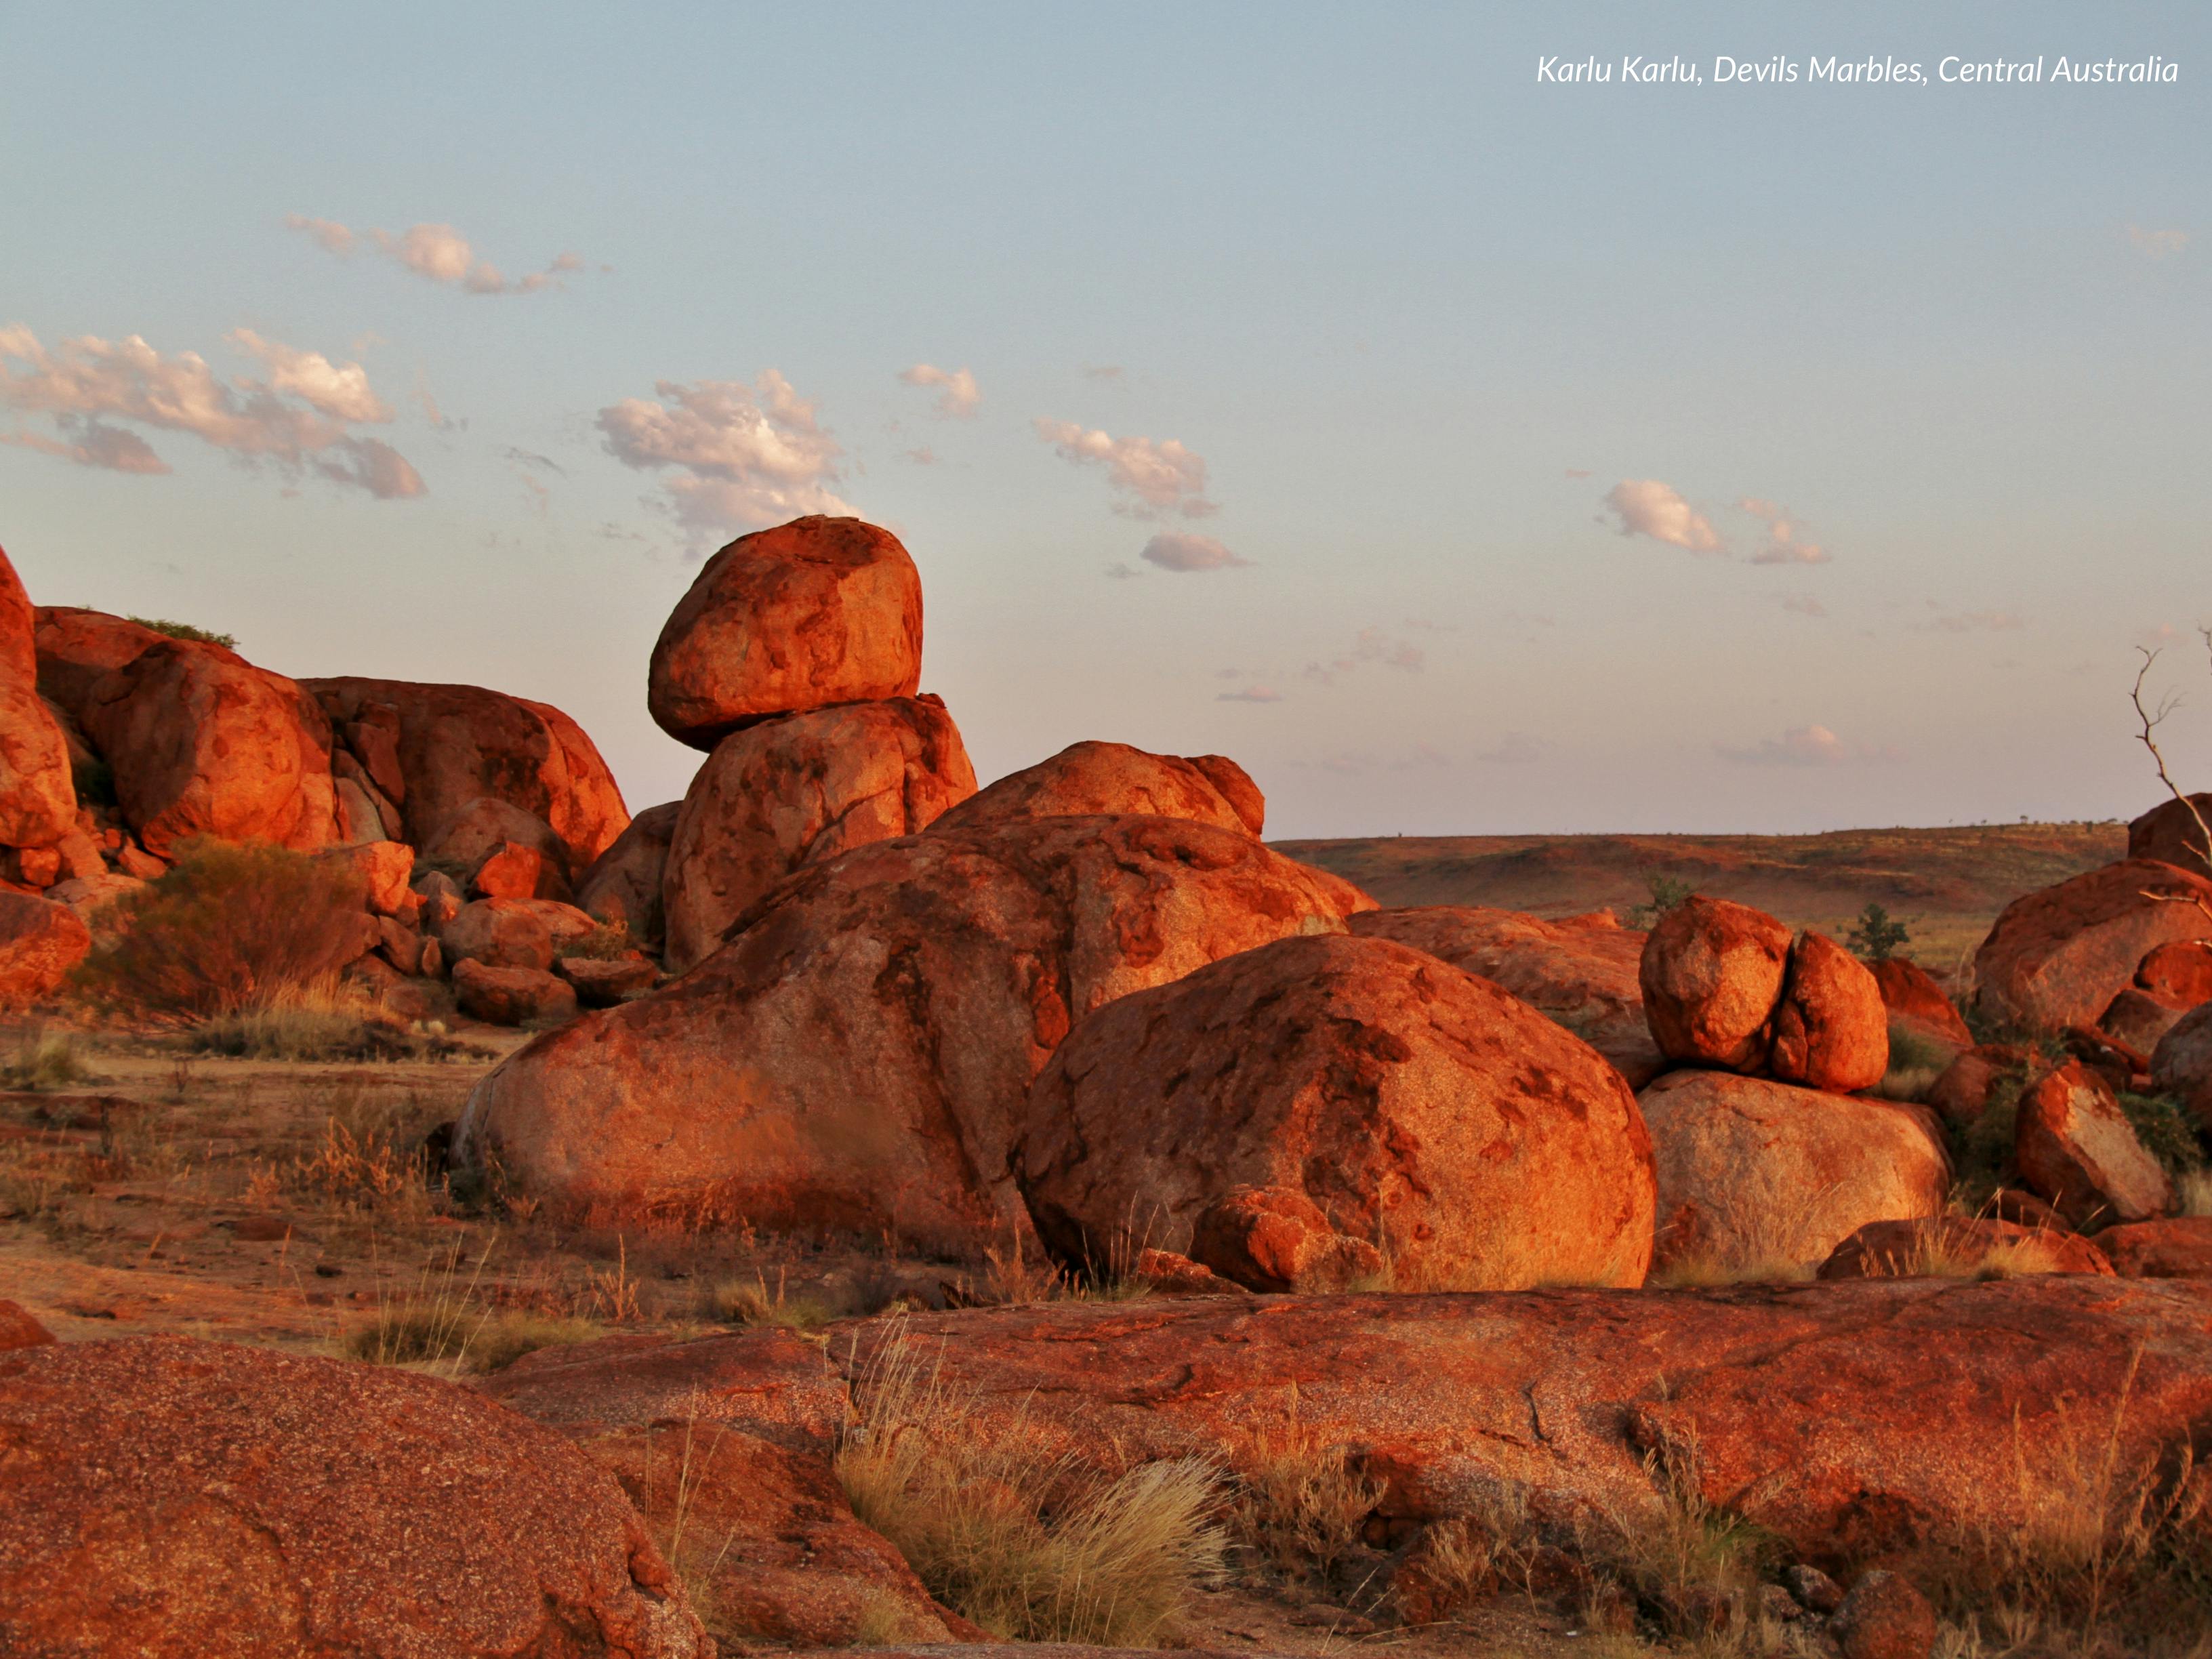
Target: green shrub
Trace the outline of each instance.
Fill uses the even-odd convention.
[[[210,644],[226,649],[235,649],[237,642],[234,635],[203,629],[194,625],[172,620],[131,616],[125,618],[129,622],[169,638]]]
[[[1850,950],[1866,961],[1881,962],[1893,959],[1910,939],[1909,930],[1904,924],[1892,921],[1882,905],[1870,901],[1865,907],[1847,937]]]
[[[1646,881],[1650,897],[1649,903],[1634,907],[1629,911],[1628,926],[1638,929],[1649,929],[1668,913],[1678,908],[1692,896],[1694,889],[1688,881],[1659,873],[1647,873]]]
[[[152,1015],[209,1018],[271,1003],[324,981],[358,951],[362,942],[355,921],[362,908],[356,879],[344,864],[259,845],[235,846],[201,840],[189,844],[171,870],[107,908],[101,938],[75,977],[79,988],[100,1003]]]
[[[2177,1102],[2167,1097],[2123,1093],[2118,1096],[2119,1105],[2145,1148],[2178,1180],[2203,1169],[2206,1164],[2204,1151],[2194,1122]]]

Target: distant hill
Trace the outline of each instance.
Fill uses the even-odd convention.
[[[1932,969],[1947,971],[1979,943],[1996,914],[2015,896],[2125,856],[2126,830],[2122,824],[2039,823],[1932,829],[1856,830],[1809,836],[1607,835],[1371,838],[1277,842],[1277,850],[1355,881],[1387,907],[1462,902],[1558,915],[1611,906],[1622,915],[1650,900],[1651,878],[1663,876],[1686,882],[1695,890],[1759,907],[1790,923],[1841,935],[1868,902],[1879,902],[1912,930],[1909,953]]]

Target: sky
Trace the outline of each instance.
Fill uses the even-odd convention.
[[[1638,830],[1759,831],[2133,815],[2160,796],[2126,700],[2142,647],[2162,650],[2151,686],[2186,696],[2161,732],[2181,778],[2212,784],[2212,669],[2202,642],[2212,402],[2212,14],[2196,5],[1783,6],[752,4],[112,8],[0,3],[0,533],[35,601],[172,617],[235,635],[250,659],[286,673],[467,681],[561,705],[594,736],[635,810],[680,795],[698,760],[646,715],[645,663],[664,618],[714,547],[803,511],[853,512],[894,530],[917,559],[927,597],[923,688],[944,696],[986,781],[1086,738],[1238,758],[1268,793],[1270,836]],[[1950,58],[2177,65],[2166,82],[1944,83]],[[1919,65],[1923,81],[1813,79],[1829,59]],[[1779,58],[1798,78],[1720,82],[1717,61]],[[1595,58],[1610,82],[1550,82],[1539,64]],[[1680,60],[1696,80],[1629,80],[1624,59]]]

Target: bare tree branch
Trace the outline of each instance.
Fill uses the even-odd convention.
[[[2192,799],[2174,782],[2154,734],[2156,727],[2180,704],[2179,695],[2170,696],[2160,702],[2154,714],[2146,708],[2142,695],[2148,675],[2160,654],[2156,650],[2138,647],[2143,660],[2130,696],[2141,724],[2139,738],[2154,759],[2158,776],[2174,799],[2181,803],[2195,823],[2202,840],[2190,849],[2212,871],[2212,828]],[[2212,628],[2199,628],[2209,653],[2212,655]],[[2185,833],[2183,844],[2189,846]]]

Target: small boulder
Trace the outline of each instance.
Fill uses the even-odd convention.
[[[349,866],[358,878],[366,908],[378,915],[390,917],[415,910],[419,905],[410,887],[415,864],[414,850],[401,842],[385,841],[344,848],[323,854],[326,860]]]
[[[1690,1267],[1722,1275],[1796,1274],[1817,1268],[1844,1239],[1869,1222],[1933,1217],[1945,1208],[1951,1173],[1948,1158],[1926,1117],[1912,1108],[1869,1097],[1818,1092],[1773,1081],[1709,1071],[1676,1071],[1663,1077],[1639,1095],[1657,1166],[1657,1266]]]
[[[0,1300],[0,1352],[52,1343],[56,1340],[44,1326],[18,1304],[11,1301]]]
[[[1978,1121],[1985,1109],[1990,1092],[1999,1081],[2027,1067],[2033,1057],[2030,1049],[2013,1045],[1978,1045],[1956,1058],[1926,1091],[1923,1100],[1948,1122],[1962,1126]]]
[[[2070,1231],[2045,1230],[1989,1218],[1943,1215],[1923,1218],[1868,1223],[1843,1241],[1820,1266],[1816,1276],[1822,1279],[1910,1276],[2005,1277],[2039,1273],[2112,1274],[2114,1267],[2099,1246]]]
[[[462,905],[437,934],[449,968],[472,958],[489,967],[528,969],[547,973],[563,946],[596,932],[599,924],[575,908],[545,899],[481,899]]]
[[[2104,1077],[2077,1060],[2044,1074],[2024,1089],[2017,1109],[2014,1159],[2023,1181],[2078,1228],[2146,1219],[2171,1212],[2175,1201],[2171,1179],[2140,1141]]]
[[[2152,1085],[2159,1091],[2179,1097],[2193,1115],[2201,1128],[2212,1130],[2212,1004],[2206,1004],[2185,1015],[2162,1036],[2150,1056]]]
[[[1150,1296],[1179,1297],[1243,1293],[1243,1286],[1188,1256],[1147,1248],[1140,1251],[1125,1275],[1124,1283],[1142,1287]]]
[[[2212,939],[2212,919],[2196,902],[2212,902],[2212,880],[2166,863],[2133,859],[2089,872],[2018,898],[2001,914],[1975,956],[1976,1001],[1985,1014],[2037,1032],[2055,1033],[2070,1025],[2088,1026],[2100,1018],[2119,993],[2135,982],[2142,962],[2159,947],[2173,942]]]
[[[1904,957],[1891,957],[1868,964],[1892,1019],[1907,1022],[1908,1027],[1930,1042],[1962,1050],[1974,1047],[1973,1036],[1954,1003],[1934,977],[1915,963]]]
[[[455,964],[451,975],[458,1006],[463,1013],[489,1024],[505,1026],[563,1023],[575,1018],[580,1003],[576,991],[569,983],[550,974],[526,968],[489,967],[477,960],[464,959]]]
[[[923,615],[921,585],[913,561],[896,536],[857,519],[811,515],[734,540],[709,559],[665,623],[651,654],[647,708],[656,724],[680,742],[709,751],[730,732],[757,719],[842,703],[911,697],[919,685]]]
[[[547,822],[520,805],[495,796],[476,796],[456,807],[423,839],[419,855],[422,862],[457,872],[467,872],[471,889],[476,871],[512,846],[529,850],[558,870],[567,856],[562,841]]]
[[[1639,981],[1647,1019],[1662,1053],[1679,1063],[1714,1066],[1749,1073],[1766,1063],[1774,1012],[1782,994],[1791,939],[1790,930],[1772,916],[1733,902],[1692,896],[1662,917],[1646,939],[1639,960]]]
[[[1826,936],[1808,931],[1798,937],[1791,948],[1781,999],[1774,1012],[1769,1070],[1782,1080],[1841,1094],[1868,1089],[1881,1080],[1888,1064],[1887,1012],[1876,979],[1865,965]]]
[[[2212,1279],[2212,1217],[2186,1216],[2130,1223],[2107,1228],[2098,1234],[2096,1243],[2121,1276],[2130,1278]]]
[[[2138,987],[2130,986],[2118,993],[2100,1019],[2095,1028],[2134,1058],[2146,1058],[2153,1054],[2166,1034],[2188,1011],[2168,1004]],[[2130,1065],[2131,1072],[2146,1069]]]
[[[2130,860],[2155,860],[2185,869],[2199,875],[2212,875],[2212,859],[2208,859],[2203,830],[2198,817],[2212,824],[2212,793],[2190,796],[2188,805],[2179,799],[2166,799],[2137,817],[2129,824],[2127,856]]]
[[[2212,945],[2201,940],[2186,940],[2160,945],[2145,956],[2136,973],[2136,985],[2168,1006],[2185,1012],[2212,999]]]
[[[1235,1287],[1268,1292],[1346,1291],[1359,1281],[1379,1281],[1385,1269],[1382,1256],[1371,1243],[1336,1231],[1317,1205],[1301,1189],[1243,1186],[1231,1189],[1200,1209],[1191,1224],[1191,1257],[1207,1272],[1222,1277]]]
[[[558,861],[537,848],[513,842],[504,842],[478,863],[470,879],[470,891],[485,898],[544,899],[565,902],[570,897],[570,888]]]
[[[47,890],[43,896],[52,902],[68,905],[86,924],[90,924],[99,912],[109,904],[145,886],[144,879],[124,874],[107,874],[88,879],[65,880]]]
[[[1930,1603],[1911,1582],[1897,1573],[1875,1569],[1860,1577],[1843,1600],[1831,1620],[1830,1632],[1844,1659],[1930,1659],[1937,1633],[1937,1620]]]
[[[1389,940],[1322,934],[1285,939],[1218,961],[1171,983],[1118,999],[1074,1026],[1033,1085],[1013,1166],[1041,1237],[1058,1257],[1097,1268],[1142,1244],[1178,1251],[1237,1278],[1194,1232],[1206,1207],[1239,1186],[1302,1193],[1338,1232],[1380,1249],[1399,1290],[1499,1290],[1542,1284],[1640,1285],[1652,1236],[1649,1147],[1632,1096],[1618,1073],[1589,1048],[1492,983]]]
[[[951,826],[1026,818],[1102,814],[1148,814],[1183,818],[1257,836],[1265,801],[1242,769],[1220,756],[1191,759],[1154,754],[1119,743],[1077,742],[1041,763],[1000,779],[947,815]]]
[[[51,996],[90,951],[91,935],[85,921],[70,904],[0,888],[0,1007],[21,1007]]]
[[[660,975],[652,962],[637,955],[611,960],[569,957],[560,958],[556,964],[558,974],[574,987],[579,1001],[586,1007],[611,1007],[629,997],[651,989]]]
[[[632,940],[647,946],[657,946],[664,937],[663,885],[667,856],[683,803],[672,802],[640,811],[612,844],[594,861],[576,884],[576,905],[605,924],[623,927]]]
[[[858,847],[921,831],[975,790],[974,773],[957,728],[941,702],[933,696],[843,705],[764,720],[724,737],[694,778],[678,814],[665,861],[663,900],[668,967],[680,973],[719,949],[728,926],[793,871]]]

